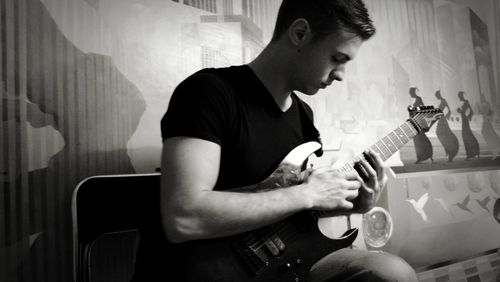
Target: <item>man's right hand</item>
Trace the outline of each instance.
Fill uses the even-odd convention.
[[[310,200],[310,208],[315,210],[332,211],[342,211],[351,210],[354,206],[352,202],[358,195],[359,190],[361,186],[362,180],[355,171],[343,172],[339,172],[336,170],[329,167],[321,167],[323,168],[314,169],[303,184],[303,191],[308,199]]]

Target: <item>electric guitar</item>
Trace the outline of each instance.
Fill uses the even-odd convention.
[[[324,256],[336,250],[350,246],[358,234],[358,228],[348,229],[340,238],[329,238],[322,233],[320,226],[325,214],[319,211],[303,211],[276,223],[257,230],[225,238],[187,242],[181,259],[187,263],[189,271],[184,278],[188,281],[261,281],[306,281],[311,266]],[[423,106],[424,107],[409,107],[410,117],[407,121],[371,146],[370,149],[379,154],[384,161],[394,154],[415,136],[421,132],[426,132],[443,114],[441,110]],[[297,147],[289,153],[272,174],[264,181],[255,185],[237,189],[242,192],[271,190],[301,183],[304,175],[302,166],[309,156],[322,146],[316,142],[308,142]],[[359,155],[337,170],[342,171],[352,170],[355,163],[361,159],[364,155]]]

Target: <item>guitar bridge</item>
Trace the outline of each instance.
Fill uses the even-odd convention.
[[[245,263],[253,274],[258,275],[260,271],[269,265],[269,261],[267,257],[258,250],[260,249],[255,249],[250,246],[244,242],[239,241],[234,243],[234,248],[239,256]]]

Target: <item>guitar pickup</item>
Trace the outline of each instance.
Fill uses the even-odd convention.
[[[274,237],[273,239],[267,240],[266,239],[265,245],[268,251],[274,256],[279,256],[282,251],[284,251],[285,247],[285,245],[282,240],[278,237]]]
[[[273,240],[273,242],[277,247],[280,251],[281,252],[283,252],[285,248],[285,244],[284,243],[279,237],[275,237]]]

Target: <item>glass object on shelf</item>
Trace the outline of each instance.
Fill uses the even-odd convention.
[[[366,244],[372,247],[377,248],[383,247],[388,241],[391,237],[393,230],[393,221],[391,216],[389,212],[385,209],[381,207],[376,206],[369,211],[363,215],[362,221],[363,229],[363,233]]]

